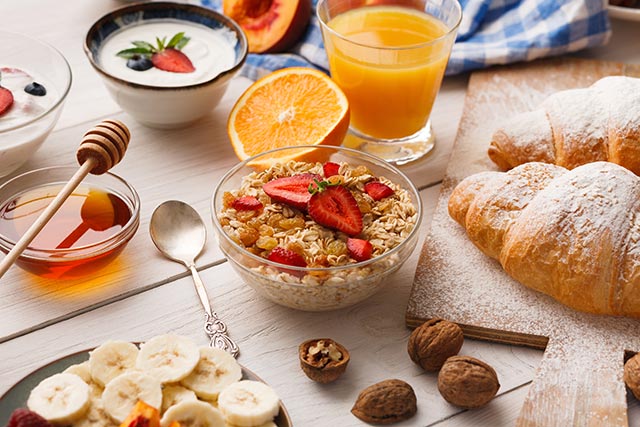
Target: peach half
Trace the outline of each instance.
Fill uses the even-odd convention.
[[[256,53],[274,53],[284,51],[297,42],[307,26],[311,15],[311,0],[223,0],[223,12],[241,26],[247,37],[249,44],[249,52]]]

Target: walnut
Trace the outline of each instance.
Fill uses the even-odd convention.
[[[439,373],[438,378],[438,389],[445,400],[454,405],[464,408],[475,408],[480,407],[488,403],[496,394],[500,386],[496,373],[492,367],[484,362],[472,357],[464,356],[453,356],[446,360]]]
[[[456,355],[460,350],[463,344],[463,334],[461,329],[457,324],[441,319],[435,318],[427,321],[413,331],[408,342],[408,352],[411,360],[427,371],[437,372],[449,357]]]
[[[632,392],[635,397],[640,400],[640,353],[638,353],[631,358],[625,363],[624,368],[624,381],[627,386]]]
[[[325,338],[321,339],[314,339],[306,341],[299,346],[299,353],[301,368],[308,377],[313,380],[322,383],[328,383],[334,381],[344,373],[350,358],[349,353],[345,347],[331,339]]]
[[[414,416],[417,411],[417,402],[415,393],[411,386],[405,382],[397,379],[390,379],[372,385],[364,389],[359,395],[351,411],[356,417],[365,422],[375,424],[389,424],[406,420]]]

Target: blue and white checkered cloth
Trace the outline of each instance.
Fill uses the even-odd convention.
[[[601,0],[460,0],[463,10],[463,17],[447,68],[447,76],[499,64],[505,64],[561,54],[604,44],[608,41],[611,33],[605,2]],[[250,54],[241,73],[254,80],[276,69],[294,66],[309,66],[328,72],[328,65],[318,20],[314,14],[302,39],[285,54]],[[221,0],[200,0],[203,5],[221,11]],[[313,0],[314,7],[317,0]]]

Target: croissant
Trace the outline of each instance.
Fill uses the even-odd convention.
[[[484,172],[470,176],[456,186],[449,199],[448,206],[450,216],[465,228],[470,239],[482,252],[498,261],[509,275],[529,288],[542,292],[571,308],[591,313],[640,317],[640,178],[624,168],[609,162],[595,162],[569,170],[556,165],[534,162],[519,166],[507,172]]]
[[[627,168],[636,174],[640,174],[640,79],[622,76],[612,76],[601,79],[588,88],[560,91],[548,97],[537,110],[516,115],[493,133],[488,152],[489,157],[500,169],[507,170],[524,163],[534,161],[556,164],[571,169],[584,164],[596,161],[609,161]]]

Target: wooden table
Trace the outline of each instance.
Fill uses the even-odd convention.
[[[403,426],[513,425],[542,353],[531,349],[466,340],[462,352],[483,359],[495,367],[502,384],[497,398],[485,408],[466,412],[446,403],[437,392],[436,375],[424,373],[409,360],[405,347],[410,331],[405,327],[404,314],[419,252],[415,253],[384,290],[363,303],[347,309],[326,313],[305,313],[281,307],[263,299],[244,284],[218,251],[210,222],[209,200],[216,182],[237,160],[226,137],[226,118],[232,104],[251,81],[235,78],[222,102],[209,116],[189,128],[171,131],[153,130],[137,123],[114,103],[82,52],[83,36],[94,19],[122,4],[114,0],[54,2],[50,0],[0,1],[0,20],[3,29],[25,33],[48,41],[64,53],[73,70],[73,85],[57,127],[39,151],[15,174],[43,166],[74,164],[74,152],[84,131],[105,117],[114,117],[128,123],[134,136],[125,160],[113,170],[135,186],[142,200],[140,229],[119,260],[90,280],[61,282],[38,279],[14,267],[0,282],[0,394],[32,370],[71,352],[95,346],[110,338],[139,341],[167,332],[188,335],[204,346],[207,342],[202,330],[203,314],[190,279],[182,266],[163,259],[152,244],[147,231],[151,211],[164,200],[181,199],[193,205],[207,221],[210,240],[198,264],[215,310],[228,324],[230,332],[243,350],[239,361],[257,373],[277,390],[290,412],[296,426],[311,426],[316,422],[343,427],[365,425],[349,413],[359,390],[382,379],[399,378],[411,383],[418,396],[419,414]],[[430,157],[402,168],[415,182],[425,205],[423,235],[427,232],[461,114],[468,75],[445,79],[433,113],[433,125],[439,142]],[[309,381],[298,367],[297,346],[305,339],[329,335],[349,348],[353,358],[345,376],[332,385],[320,385]],[[640,63],[640,24],[613,20],[613,36],[609,45],[581,52],[575,56],[632,63]],[[630,400],[630,424],[640,426],[640,410],[635,400]]]

